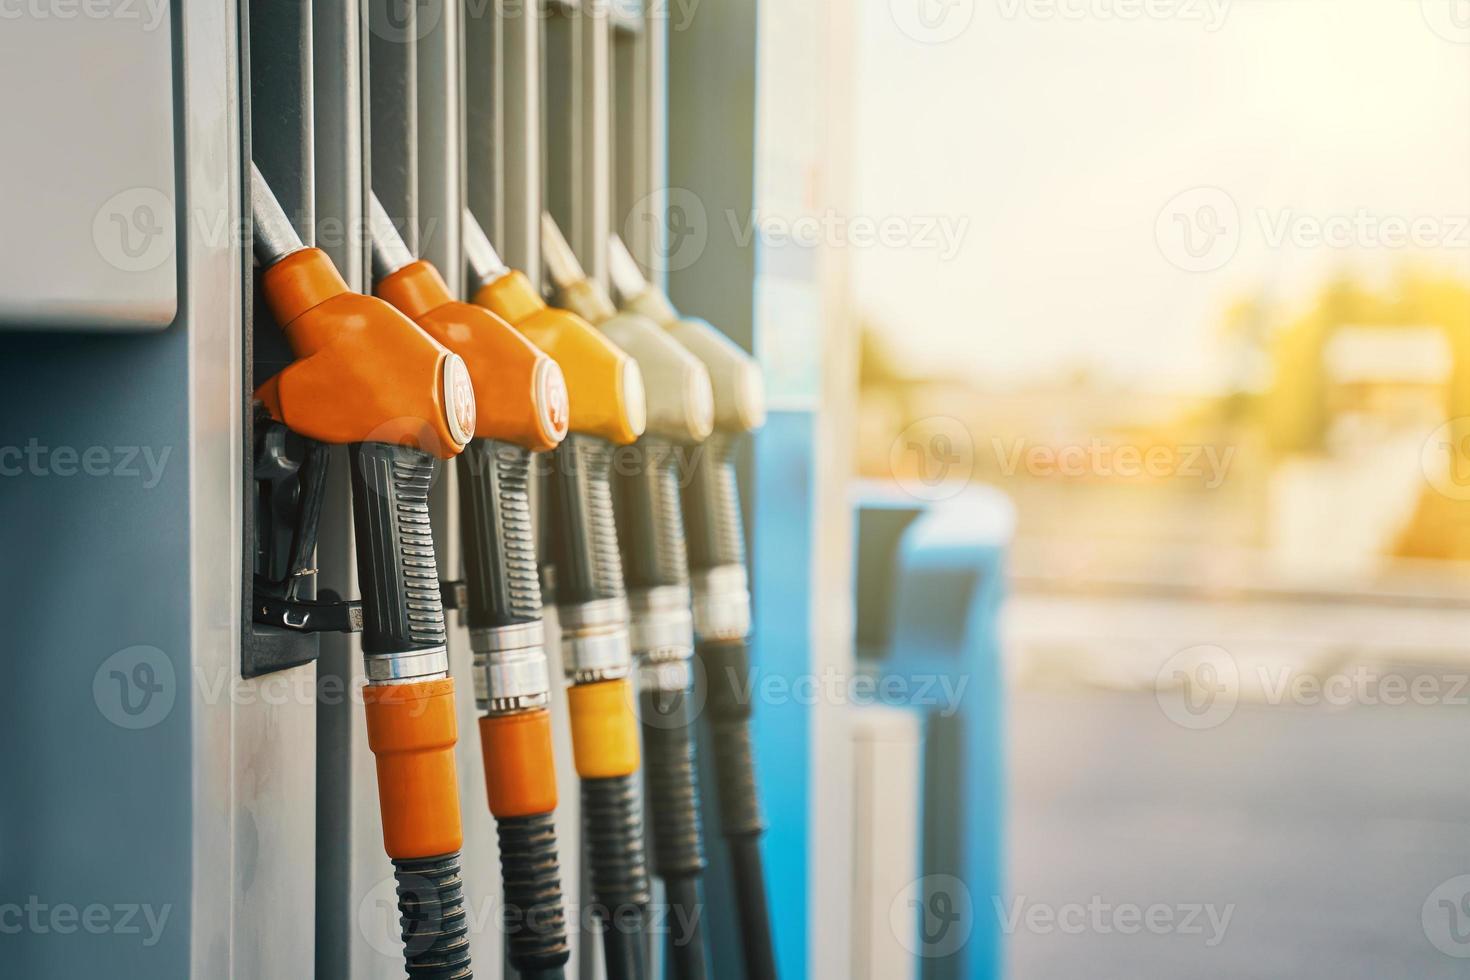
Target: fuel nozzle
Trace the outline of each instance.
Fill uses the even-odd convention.
[[[558,364],[492,311],[454,299],[435,266],[412,255],[376,195],[369,196],[375,290],[432,336],[463,357],[481,405],[473,438],[458,459],[459,497],[466,571],[464,612],[470,632],[487,794],[499,837],[509,962],[523,974],[559,978],[569,955],[554,820],[557,797],[549,711],[550,688],[530,506],[532,454],[556,448],[566,435],[569,415],[565,382]]]
[[[764,422],[766,412],[764,386],[760,367],[753,357],[716,328],[703,319],[681,317],[665,293],[646,279],[637,263],[619,236],[611,235],[609,245],[609,270],[615,294],[624,310],[644,315],[664,328],[682,345],[704,363],[709,373],[714,393],[715,429],[722,433],[735,434],[758,429]]]
[[[542,213],[542,243],[548,271],[556,287],[558,300],[590,322],[638,362],[648,392],[648,436],[684,444],[701,443],[714,430],[715,400],[709,372],[701,362],[650,318],[635,312],[619,312],[603,285],[588,277],[551,215]]]
[[[472,216],[466,214],[467,251],[474,287],[474,301],[498,313],[559,362],[566,376],[570,411],[569,436],[552,454],[544,484],[552,582],[561,633],[564,668],[571,683],[568,694],[574,756],[581,781],[583,817],[595,910],[605,925],[603,941],[609,976],[641,978],[644,974],[642,929],[626,930],[627,921],[641,923],[650,897],[643,847],[642,817],[635,778],[639,767],[638,729],[628,682],[631,666],[628,605],[613,510],[611,465],[614,451],[639,439],[648,423],[646,392],[637,362],[575,312],[548,306],[521,272],[505,269],[487,243],[478,243]]]
[[[633,618],[633,646],[640,663],[640,697],[647,793],[653,823],[654,871],[663,879],[670,904],[687,917],[700,906],[699,884],[705,865],[692,726],[691,689],[695,634],[681,490],[684,476],[708,449],[702,444],[715,428],[715,397],[705,365],[653,319],[638,310],[604,318],[599,326],[637,357],[650,386],[650,418],[671,420],[650,430],[633,446],[633,465],[621,468],[615,482],[615,500]],[[683,938],[670,937],[668,954],[673,976],[681,980],[703,980],[707,973],[702,936],[697,929]],[[696,383],[701,387],[698,401],[679,394]],[[626,280],[631,258],[623,252],[624,269],[613,269]],[[672,317],[672,310],[649,303],[647,309]],[[599,286],[586,284],[587,292],[605,297]]]
[[[723,835],[729,844],[734,871],[747,976],[775,977],[775,959],[759,843],[764,828],[757,790],[750,727],[751,716],[749,646],[752,619],[735,454],[741,437],[765,422],[765,396],[759,365],[750,355],[706,321],[681,317],[666,295],[646,280],[634,259],[616,235],[609,242],[611,277],[625,308],[648,315],[707,366],[714,390],[714,431],[692,467],[682,493],[697,652],[709,684],[706,715],[711,728]]]
[[[476,426],[474,393],[465,363],[384,301],[352,292],[323,251],[303,246],[257,168],[251,168],[255,247],[266,301],[298,359],[255,392],[272,416],[300,434],[322,442],[349,444],[358,579],[363,611],[362,643],[367,681],[364,696],[369,744],[375,755],[385,849],[395,865],[406,963],[411,976],[465,980],[472,975],[459,865],[462,836],[454,748],[457,737],[453,680],[449,676],[445,626],[428,504],[435,454],[447,458],[459,454]]]

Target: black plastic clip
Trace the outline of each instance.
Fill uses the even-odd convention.
[[[342,600],[328,590],[323,590],[317,600],[289,599],[256,592],[253,620],[257,624],[278,627],[302,633],[339,632],[361,632],[363,628],[363,611],[361,600]]]
[[[468,591],[467,582],[460,580],[441,580],[440,584],[441,596],[441,603],[445,609],[464,610],[468,605]]]

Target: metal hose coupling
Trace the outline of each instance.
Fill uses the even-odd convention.
[[[481,712],[496,715],[544,707],[549,703],[550,683],[548,662],[544,650],[544,626],[539,620],[502,626],[472,629],[473,674],[477,706]]]
[[[442,645],[428,649],[419,649],[392,653],[364,654],[364,665],[367,682],[371,685],[404,684],[449,677],[447,647]]]
[[[611,598],[582,603],[558,605],[558,613],[565,674],[572,684],[584,684],[623,678],[629,674],[632,662],[630,638],[630,611],[626,598]]]
[[[726,641],[743,639],[749,635],[752,621],[750,596],[746,568],[740,564],[727,564],[691,572],[691,580],[693,589],[692,610],[693,631],[700,641]]]
[[[691,593],[689,587],[680,585],[636,590],[630,594],[629,602],[632,611],[631,646],[639,664],[639,690],[674,692],[687,690],[692,680],[690,665],[694,651],[694,622],[691,610]]]

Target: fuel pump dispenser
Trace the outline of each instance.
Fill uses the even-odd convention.
[[[620,239],[611,237],[609,263],[612,283],[625,308],[653,319],[706,365],[713,385],[716,425],[683,490],[697,652],[709,686],[706,714],[711,731],[722,831],[730,850],[747,977],[775,978],[776,968],[760,846],[763,825],[753,761],[750,726],[752,710],[748,645],[751,617],[742,520],[734,455],[739,439],[765,422],[765,400],[760,368],[751,356],[705,321],[680,317],[666,296],[646,279]]]
[[[552,219],[543,215],[543,246],[551,276],[566,303],[637,359],[649,387],[649,426],[614,477],[614,501],[632,616],[632,647],[640,665],[640,715],[645,753],[646,796],[653,822],[654,871],[664,882],[671,914],[690,926],[687,935],[669,934],[672,975],[683,980],[702,980],[706,973],[702,932],[699,928],[699,881],[705,867],[691,726],[694,713],[691,690],[694,637],[685,536],[680,497],[681,474],[697,459],[714,426],[714,397],[706,366],[658,325],[640,314],[619,313],[602,286],[588,277]]]
[[[550,687],[530,505],[531,454],[553,450],[567,434],[569,412],[564,378],[558,364],[488,309],[454,300],[440,273],[427,261],[414,259],[376,195],[369,200],[375,291],[466,362],[479,406],[473,436],[457,459],[466,577],[463,610],[469,627],[474,658],[474,678],[489,805],[497,827],[504,898],[504,925],[509,961],[523,978],[560,978],[569,955],[554,817],[557,795],[549,709]]]
[[[595,911],[602,923],[607,974],[613,980],[640,980],[645,975],[644,922],[650,897],[644,852],[642,814],[635,778],[640,762],[637,725],[630,688],[629,613],[613,511],[611,469],[614,448],[634,443],[647,426],[644,384],[638,363],[573,313],[547,306],[523,274],[506,268],[471,214],[465,213],[465,248],[472,279],[473,301],[504,318],[560,364],[566,379],[570,415],[568,436],[552,454],[545,482],[547,533],[551,536],[549,581],[558,613],[564,668],[571,685],[568,692],[574,758],[581,781],[583,824]]]
[[[407,970],[410,977],[463,980],[472,976],[460,871],[461,825],[454,753],[457,727],[428,502],[435,456],[447,459],[460,453],[477,427],[474,392],[466,364],[384,301],[351,292],[324,252],[304,246],[258,170],[251,168],[254,253],[261,269],[263,294],[298,360],[260,385],[254,395],[274,420],[316,442],[349,445],[366,682],[364,693],[369,743],[375,755],[385,848],[394,865]]]

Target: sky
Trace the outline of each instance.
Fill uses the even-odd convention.
[[[1225,377],[1214,335],[1228,303],[1261,290],[1288,308],[1301,308],[1336,269],[1379,280],[1409,259],[1470,276],[1470,0],[853,0],[860,5],[853,215],[902,219],[902,247],[849,244],[858,310],[881,327],[908,368],[1001,383],[1056,376],[1080,366],[1160,392],[1212,391]]]

